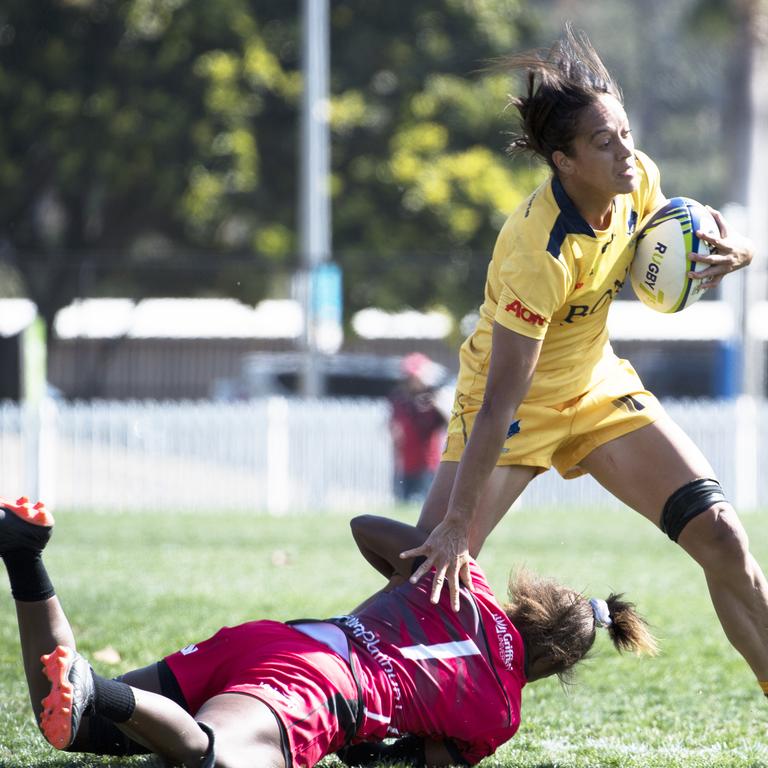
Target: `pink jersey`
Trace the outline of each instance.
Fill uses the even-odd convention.
[[[473,764],[492,753],[515,734],[520,722],[521,690],[525,684],[523,641],[495,598],[484,575],[475,562],[469,564],[476,592],[461,588],[460,612],[452,612],[447,588],[443,590],[439,605],[430,604],[431,573],[414,585],[407,583],[388,593],[381,594],[373,603],[358,613],[332,619],[350,638],[353,655],[353,666],[363,690],[365,732],[383,738],[407,733],[440,740],[450,738],[468,763]]]

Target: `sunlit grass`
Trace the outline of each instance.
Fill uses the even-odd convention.
[[[648,619],[662,643],[662,655],[654,660],[616,655],[606,636],[599,638],[592,658],[578,671],[577,684],[566,693],[555,680],[544,680],[526,688],[523,697],[523,723],[518,735],[483,766],[534,768],[616,766],[756,767],[768,765],[768,705],[745,664],[727,643],[715,617],[699,569],[648,523],[619,506],[613,509],[568,511],[522,509],[509,514],[492,536],[480,559],[498,593],[503,595],[510,570],[520,563],[593,595],[605,598],[610,591],[624,591]],[[356,553],[344,516],[303,516],[279,518],[224,513],[160,515],[145,513],[114,515],[59,511],[57,529],[45,559],[83,651],[99,672],[110,676],[154,661],[188,643],[206,637],[221,626],[255,618],[323,617],[349,609],[381,582]],[[7,593],[0,600],[0,766],[154,766],[160,763],[146,757],[127,760],[88,758],[54,752],[39,736],[31,718],[20,663],[13,604]],[[758,533],[765,525],[765,512],[744,517],[759,561],[768,566],[768,541]],[[118,650],[120,663],[110,665],[96,660],[97,652],[108,647]],[[416,511],[404,510],[398,517],[412,520]],[[339,765],[330,757],[324,766]]]

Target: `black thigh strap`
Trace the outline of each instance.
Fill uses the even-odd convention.
[[[201,761],[200,768],[215,768],[215,762],[216,758],[215,753],[215,734],[211,727],[202,722],[198,721],[198,725],[203,732],[207,735],[209,742],[208,747]]]
[[[683,529],[691,520],[717,503],[726,501],[722,488],[717,480],[711,479],[696,479],[681,487],[670,496],[665,505],[661,515],[660,526],[672,541],[677,541]]]

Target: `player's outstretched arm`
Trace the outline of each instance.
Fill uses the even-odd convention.
[[[350,525],[355,542],[364,558],[378,571],[390,580],[393,576],[409,577],[411,573],[413,561],[400,558],[400,551],[421,545],[426,538],[426,533],[410,525],[391,519],[375,515],[361,515],[352,519]]]
[[[497,462],[516,410],[529,389],[541,348],[541,340],[530,338],[494,323],[490,366],[484,399],[460,462],[445,517],[434,529],[423,544],[402,553],[404,558],[422,557],[426,558],[413,574],[411,581],[417,580],[434,567],[435,573],[431,597],[433,603],[438,603],[443,585],[447,580],[453,609],[459,611],[459,587],[461,582],[471,589],[472,585],[469,573],[469,538],[475,510],[490,475]]]

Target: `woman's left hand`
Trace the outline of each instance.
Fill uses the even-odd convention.
[[[725,275],[749,265],[754,257],[754,247],[750,239],[738,233],[729,233],[727,223],[719,211],[707,206],[707,208],[713,216],[720,230],[720,238],[712,237],[701,231],[697,231],[697,236],[711,246],[712,250],[711,254],[689,254],[689,258],[693,261],[709,265],[708,267],[700,271],[688,273],[690,277],[701,281],[702,289],[710,289],[716,287],[721,281]]]

